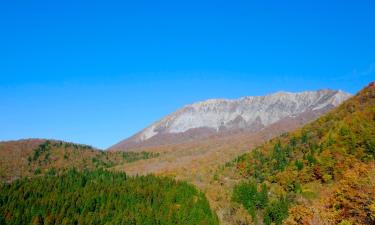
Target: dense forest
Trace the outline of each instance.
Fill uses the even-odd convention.
[[[125,173],[115,172],[109,172],[101,169],[93,171],[78,171],[73,169],[59,175],[48,175],[27,179],[17,180],[10,184],[3,183],[0,187],[0,224],[104,224],[181,224],[186,225],[205,224],[209,225],[218,223],[216,216],[211,210],[204,194],[185,182],[179,182],[169,178],[156,177],[151,175],[147,176],[127,177]]]
[[[333,111],[295,132],[283,135],[270,141],[264,145],[238,158],[232,163],[228,163],[227,167],[235,169],[242,177],[242,181],[237,184],[233,190],[232,200],[243,205],[256,223],[273,224],[339,224],[343,225],[358,224],[375,224],[375,86],[369,86]]]

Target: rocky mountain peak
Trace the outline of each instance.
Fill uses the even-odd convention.
[[[215,133],[225,130],[232,130],[241,129],[254,131],[258,131],[263,128],[288,117],[294,117],[306,112],[318,112],[323,113],[335,107],[352,95],[339,90],[334,90],[324,89],[316,91],[308,91],[295,93],[282,91],[264,96],[248,96],[237,99],[211,99],[187,105],[153,124],[130,138],[121,142],[113,147],[118,147],[122,144],[131,143],[136,144],[165,135],[173,135],[185,133],[190,131],[190,136],[194,135],[190,130],[205,129]]]

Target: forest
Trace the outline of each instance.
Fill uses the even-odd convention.
[[[317,120],[294,132],[284,134],[255,149],[250,152],[239,157],[227,166],[235,169],[242,177],[241,181],[233,188],[232,200],[242,205],[252,217],[255,223],[263,222],[265,224],[339,224],[343,225],[358,224],[375,224],[375,218],[375,96],[375,87],[367,87],[358,94],[331,112]]]
[[[0,181],[10,182],[22,178],[40,176],[45,174],[60,173],[73,168],[80,171],[86,169],[91,170],[100,169],[104,169],[137,161],[147,159],[158,157],[161,153],[151,152],[112,152],[96,149],[90,146],[61,141],[51,140],[36,140],[31,139],[27,140],[22,140],[14,142],[4,142],[0,143]]]
[[[17,180],[11,183],[3,183],[0,187],[0,224],[34,224],[123,224],[179,224],[188,225],[201,224],[205,225],[218,224],[218,220],[216,216],[211,210],[204,194],[191,185],[168,178],[158,177],[152,175],[144,176],[128,177],[125,173],[117,172],[111,172],[100,169],[92,171],[87,170],[81,171],[72,169],[59,175],[48,174],[30,179],[26,178]]]

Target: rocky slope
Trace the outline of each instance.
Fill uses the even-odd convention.
[[[338,105],[352,95],[341,91],[327,90],[319,90],[317,91],[308,91],[297,93],[283,92],[279,92],[265,96],[247,97],[232,100],[228,99],[212,99],[188,105],[158,121],[135,135],[111,147],[110,150],[132,150],[144,147],[151,147],[169,144],[174,144],[187,142],[193,140],[204,139],[214,135],[226,133],[248,132],[252,133],[257,132],[274,123],[283,120],[291,119],[297,117],[305,117],[302,115],[315,115],[317,117]]]

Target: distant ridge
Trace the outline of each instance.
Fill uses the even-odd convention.
[[[300,118],[302,121],[305,117],[311,120],[318,117],[348,99],[352,95],[339,90],[334,90],[324,89],[316,91],[308,91],[296,93],[286,92],[279,92],[264,96],[250,96],[237,99],[212,99],[188,105],[165,117],[129,138],[122,141],[109,148],[109,150],[116,151],[127,151],[145,147],[152,147],[186,142],[204,139],[216,135],[231,133],[247,132],[253,133],[257,132],[274,123],[291,118]]]

